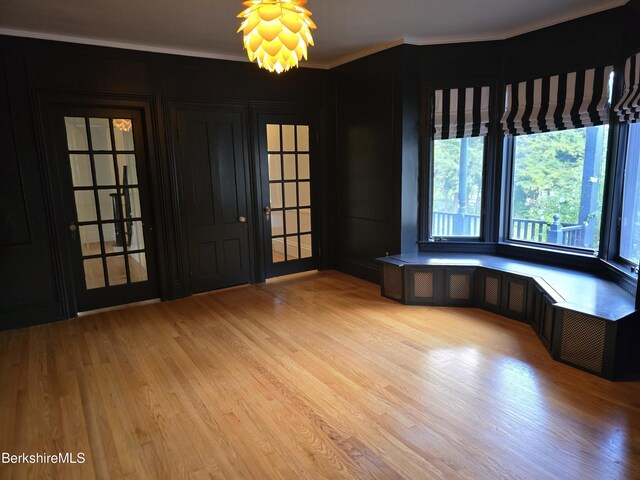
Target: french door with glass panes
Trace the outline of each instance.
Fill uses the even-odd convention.
[[[60,175],[61,199],[64,218],[64,234],[69,252],[77,311],[83,311],[158,297],[146,176],[146,163],[141,116],[138,111],[106,109],[67,109],[60,110],[52,119],[57,162]]]
[[[313,124],[307,117],[298,115],[260,115],[258,120],[261,177],[265,267],[267,278],[317,268],[317,248],[314,236],[313,219],[315,214],[312,191],[314,155]]]

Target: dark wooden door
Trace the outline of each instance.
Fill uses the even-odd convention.
[[[176,132],[179,162],[182,175],[182,187],[186,209],[189,266],[192,293],[201,292],[250,282],[251,276],[249,245],[249,213],[247,197],[247,173],[243,135],[243,121],[242,112],[219,108],[204,110],[180,110],[176,112],[177,128]]]
[[[61,241],[70,261],[62,271],[69,272],[75,289],[64,293],[72,299],[71,311],[84,311],[154,298],[159,295],[152,228],[142,116],[138,110],[103,108],[56,107],[48,115],[48,146],[54,150],[58,173],[57,179],[51,179],[57,191],[62,219],[57,226]]]
[[[289,114],[260,114],[257,121],[260,170],[260,185],[262,202],[261,209],[263,225],[263,241],[266,277],[268,278],[317,268],[317,244],[315,232],[317,209],[314,199],[315,163],[315,126],[309,116]]]

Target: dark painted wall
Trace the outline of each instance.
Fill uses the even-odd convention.
[[[640,0],[632,0],[627,3],[625,15],[626,46],[627,50],[625,53],[632,54],[640,49],[640,28],[638,27],[640,24]]]
[[[400,124],[398,128],[400,155],[401,160],[399,164],[400,171],[400,200],[395,203],[400,219],[400,249],[402,253],[412,253],[418,251],[419,223],[415,221],[419,213],[420,195],[420,100],[420,91],[418,53],[418,47],[406,45],[402,50],[402,77],[397,86],[402,89],[400,107],[395,116]]]
[[[394,173],[395,153],[394,142],[394,110],[398,100],[394,94],[394,84],[399,58],[400,49],[396,48],[341,67],[335,72],[336,96],[337,191],[338,195],[337,218],[336,264],[340,270],[374,280],[377,271],[371,271],[372,259],[400,249],[397,223],[394,217],[394,199],[400,196],[395,184]]]
[[[328,71],[301,68],[282,75],[269,74],[253,64],[192,58],[10,37],[0,37],[0,150],[2,154],[0,165],[0,272],[0,329],[54,320],[65,317],[59,248],[52,233],[56,227],[51,202],[56,193],[47,190],[47,152],[43,150],[39,134],[40,122],[39,99],[65,95],[69,97],[90,95],[97,98],[108,98],[116,102],[132,101],[144,105],[151,169],[154,209],[163,298],[174,298],[185,294],[179,230],[183,228],[172,159],[168,111],[169,101],[194,100],[200,102],[231,102],[245,106],[249,112],[254,108],[287,108],[295,105],[322,116],[328,92]]]
[[[45,321],[56,317],[58,310],[58,299],[47,225],[46,205],[43,193],[28,92],[25,86],[25,72],[21,65],[21,55],[2,45],[0,49],[0,134],[0,269],[0,321],[8,317],[13,325],[18,325],[23,311],[29,310],[34,321]]]
[[[620,7],[518,36],[505,41],[505,81],[518,80],[569,71],[573,71],[595,66],[611,65],[624,56],[625,37],[627,33],[624,27],[627,7]]]
[[[336,150],[338,198],[337,213],[337,234],[335,260],[339,269],[372,281],[378,281],[378,268],[373,259],[389,253],[417,251],[418,163],[419,130],[418,107],[417,47],[402,45],[337,68],[334,72],[336,99]]]
[[[465,82],[499,78],[502,72],[504,42],[498,41],[465,43],[425,46],[419,48],[420,69],[419,73],[421,81],[444,85],[452,83],[467,84]]]

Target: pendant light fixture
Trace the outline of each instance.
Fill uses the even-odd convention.
[[[314,45],[310,30],[317,28],[310,17],[312,13],[303,7],[308,2],[304,0],[249,0],[242,3],[247,8],[239,14],[237,18],[244,18],[237,32],[243,32],[243,42],[249,59],[257,62],[259,66],[273,72],[281,73],[299,65],[299,61],[307,58],[307,45]]]

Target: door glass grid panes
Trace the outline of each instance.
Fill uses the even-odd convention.
[[[75,200],[77,223],[76,233],[79,237],[86,289],[94,289],[145,281],[148,279],[142,215],[141,210],[132,120],[120,118],[64,117],[68,155]]]
[[[267,124],[267,139],[270,203],[271,215],[272,263],[284,262],[312,257],[311,204],[310,179],[309,127],[305,125]]]

